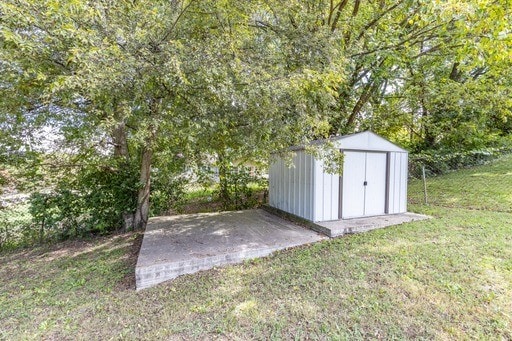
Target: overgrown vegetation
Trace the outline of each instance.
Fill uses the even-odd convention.
[[[412,211],[432,215],[432,219],[344,237],[276,253],[270,257],[181,277],[153,288],[136,293],[133,287],[135,244],[140,243],[140,236],[129,234],[0,253],[0,280],[3,286],[0,292],[0,339],[50,338],[124,338],[133,339],[203,338],[256,339],[326,338],[355,339],[512,339],[512,265],[510,196],[503,198],[512,170],[512,158],[506,157],[490,164],[429,179],[430,189],[439,181],[452,184],[441,191],[458,205],[422,205],[414,198],[421,197],[421,185],[415,181],[409,186]]]
[[[30,213],[29,205],[25,204],[21,204],[14,207],[0,209],[0,250],[16,248],[22,245],[26,245],[26,241],[32,241],[39,240],[38,231],[30,227],[32,226],[32,217]]]
[[[126,219],[133,219],[132,213],[136,205],[137,174],[132,167],[116,167],[115,160],[106,168],[101,165],[91,165],[78,170],[78,174],[60,179],[54,187],[49,187],[42,191],[34,191],[26,203],[14,204],[0,210],[0,248],[12,248],[86,237],[93,235],[102,235],[119,231],[126,231]],[[181,213],[244,209],[257,207],[265,201],[266,179],[242,166],[231,166],[223,179],[223,186],[217,181],[204,181],[194,187],[189,185],[190,180],[170,165],[168,168],[159,168],[152,174],[153,188],[151,195],[151,216]]]
[[[410,154],[409,163],[409,176],[420,178],[422,175],[422,170],[425,166],[426,175],[431,176],[444,174],[450,171],[481,165],[489,162],[505,154],[510,154],[512,151],[512,144],[508,141],[504,146],[493,148],[485,148],[473,150],[461,150],[457,151],[439,150],[428,150],[418,153]]]
[[[216,193],[222,204],[222,210],[236,210],[245,209],[257,206],[258,204],[257,190],[266,189],[267,186],[266,179],[262,178],[260,173],[252,173],[250,167],[229,165],[223,169],[223,173],[219,178],[218,189]]]

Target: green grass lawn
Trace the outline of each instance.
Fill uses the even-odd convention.
[[[483,166],[458,171],[442,176],[427,178],[427,190],[428,202],[433,205],[445,206],[507,212],[512,212],[512,155],[506,155],[496,162]],[[423,182],[419,180],[410,181],[409,201],[413,203],[424,203]]]
[[[140,235],[129,234],[78,242],[71,242],[28,250],[9,251],[0,255],[0,339],[167,339],[171,338],[276,339],[306,338],[377,339],[403,338],[448,339],[512,339],[512,216],[510,204],[512,158],[506,157],[492,164],[429,180],[429,190],[438,194],[434,205],[421,205],[421,184],[411,183],[411,211],[433,215],[434,219],[344,237],[280,252],[266,258],[186,276],[140,292],[134,292],[134,265]]]

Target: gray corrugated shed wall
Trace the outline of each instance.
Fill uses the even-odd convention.
[[[314,158],[302,150],[296,152],[293,158],[291,167],[290,168],[282,158],[275,158],[270,166],[269,173],[269,205],[312,221],[314,220],[313,213],[314,191],[313,177],[314,169]]]
[[[391,152],[388,157],[389,167],[389,174],[388,176],[389,180],[388,187],[389,185],[388,196],[388,214],[403,213],[407,211],[407,189],[408,167],[408,154],[401,152]]]
[[[315,174],[314,178],[315,190],[315,200],[313,204],[314,210],[314,221],[325,221],[338,219],[339,205],[339,175],[328,174],[324,171],[323,162],[320,160],[315,160]]]

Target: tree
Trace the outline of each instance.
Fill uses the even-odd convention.
[[[343,0],[339,1],[264,2],[272,15],[260,24],[282,40],[302,35],[304,41],[296,40],[301,45],[292,50],[298,52],[294,59],[291,54],[288,60],[295,61],[310,55],[307,51],[316,49],[311,46],[322,31],[324,36],[319,40],[341,51],[341,57],[347,61],[341,71],[345,76],[335,89],[338,93],[337,102],[331,109],[330,134],[348,133],[361,129],[372,129],[408,144],[419,144],[421,149],[433,144],[439,134],[438,122],[430,112],[431,100],[437,100],[440,113],[446,111],[439,106],[439,92],[448,95],[452,104],[468,100],[472,93],[479,92],[482,96],[473,97],[466,104],[481,113],[481,119],[492,124],[497,110],[502,120],[510,114],[495,104],[507,102],[508,90],[502,86],[500,91],[494,86],[489,87],[490,83],[503,84],[503,79],[508,74],[505,70],[509,67],[511,46],[510,33],[511,22],[506,10],[512,5],[509,0],[493,1],[455,1],[429,2],[414,0],[388,1],[375,1]],[[479,108],[487,96],[492,94],[493,100],[484,105],[485,113]],[[329,65],[329,60],[326,56],[317,60],[317,65]],[[441,129],[444,135],[450,135],[446,127]],[[472,120],[471,115],[464,115],[466,121]]]
[[[4,90],[10,94],[2,104],[3,114],[24,118],[33,114],[41,124],[59,125],[71,142],[95,140],[99,137],[111,136],[116,156],[128,158],[128,141],[139,154],[140,185],[134,222],[136,228],[144,227],[148,219],[151,165],[159,138],[168,130],[175,141],[181,140],[180,129],[195,110],[192,98],[198,94],[188,80],[187,76],[213,66],[196,62],[201,40],[197,31],[200,18],[191,14],[190,9],[198,3],[193,1],[87,2],[65,1],[5,1],[0,8],[2,14],[2,60],[11,68],[3,70],[9,81]],[[23,91],[30,93],[30,101],[24,100]],[[80,145],[80,152],[91,152]]]
[[[289,68],[284,49],[292,51],[298,44],[268,37],[258,24],[259,8],[234,2],[198,1],[123,1],[113,2],[41,1],[4,1],[0,6],[2,14],[1,59],[7,66],[2,71],[5,81],[0,112],[7,118],[17,117],[22,127],[32,116],[39,127],[45,125],[58,126],[76,155],[72,160],[86,160],[93,155],[99,158],[106,153],[126,162],[127,168],[137,161],[139,169],[139,186],[134,221],[135,228],[144,228],[148,218],[152,163],[162,155],[168,157],[171,150],[191,158],[198,150],[220,153],[236,150],[238,154],[252,150],[261,155],[278,146],[302,139],[310,134],[311,128],[318,130],[310,116],[322,100],[332,101],[334,94],[329,85],[340,78],[329,68],[315,71],[314,66]],[[322,92],[316,87],[325,82]]]

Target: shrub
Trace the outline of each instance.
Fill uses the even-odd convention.
[[[179,209],[184,202],[183,201],[185,194],[185,187],[188,181],[183,176],[175,176],[168,174],[156,174],[154,181],[152,178],[152,189],[150,199],[150,216],[161,215],[165,215],[170,208]]]
[[[29,210],[28,205],[17,205],[12,207],[0,209],[0,249],[14,248],[20,245],[31,243],[33,241],[38,237],[36,232],[33,228],[33,224]]]
[[[134,211],[136,206],[138,174],[127,164],[115,164],[109,167],[94,165],[83,168],[74,176],[59,182],[54,190],[46,192],[35,192],[30,199],[30,213],[32,214],[34,226],[39,228],[41,236],[43,232],[47,237],[56,237],[63,238],[90,233],[103,233],[117,229],[123,226],[123,213]]]
[[[219,174],[219,187],[217,194],[219,197],[225,210],[234,210],[245,209],[253,207],[257,204],[258,200],[256,196],[256,188],[263,187],[266,180],[262,178],[259,173],[252,173],[249,167],[239,166],[234,166],[230,164],[225,166],[222,174]]]

